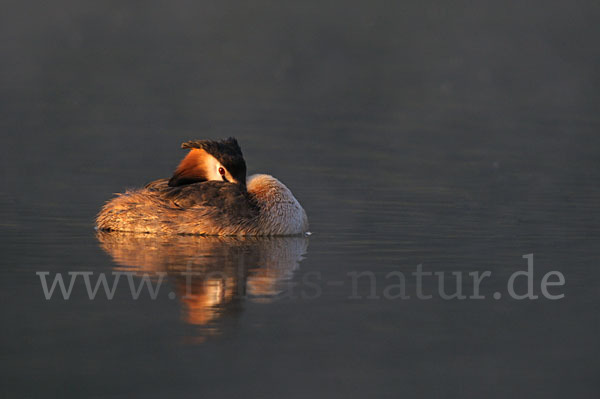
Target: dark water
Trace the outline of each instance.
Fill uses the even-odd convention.
[[[35,5],[8,1],[0,18],[0,109],[2,184],[0,191],[2,344],[0,348],[2,397],[475,397],[595,397],[598,391],[599,353],[600,159],[600,7],[594,1],[412,2],[191,2],[84,2],[63,0]],[[250,172],[271,173],[288,185],[306,209],[314,235],[308,238],[243,240],[193,237],[162,238],[95,234],[92,223],[97,210],[112,194],[169,175],[183,154],[178,144],[191,138],[218,138],[232,135],[240,140]],[[37,271],[110,273],[128,271],[138,283],[143,273],[165,273],[165,283],[155,301],[145,291],[134,301],[126,285],[120,285],[112,301],[101,295],[89,301],[82,280],[75,284],[71,300],[45,299]],[[390,272],[412,273],[420,263],[426,271],[447,272],[447,284],[455,282],[450,272],[492,271],[480,288],[485,300],[417,299],[414,279],[406,278],[407,299],[384,298]],[[528,266],[522,255],[534,253],[536,300],[515,300],[506,295],[509,275]],[[560,301],[540,296],[541,280],[548,271],[561,271],[566,283],[550,291],[566,295]],[[186,269],[198,274],[192,284],[196,297],[185,299]],[[374,297],[369,277],[359,279],[355,291],[348,273],[367,271],[374,276]],[[422,286],[426,293],[437,293],[438,281],[428,276]]]

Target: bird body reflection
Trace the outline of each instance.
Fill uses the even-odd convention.
[[[287,281],[291,278],[307,250],[308,238],[303,236],[293,237],[221,237],[178,235],[154,235],[98,231],[97,235],[101,248],[109,254],[117,265],[119,271],[135,272],[141,276],[165,272],[182,306],[182,318],[186,323],[196,326],[211,327],[211,331],[219,331],[218,322],[223,315],[240,310],[245,299],[262,302],[272,300],[285,291]]]
[[[240,147],[234,138],[220,141],[200,140],[183,143],[182,148],[190,150],[170,179],[160,179],[150,183],[141,189],[127,191],[106,203],[98,215],[96,222],[99,230],[167,234],[228,235],[271,236],[300,234],[308,231],[308,221],[305,211],[289,189],[273,176],[263,174],[253,175],[246,179],[246,165]]]

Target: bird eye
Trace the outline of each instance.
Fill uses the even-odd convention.
[[[218,172],[222,175],[226,174],[225,173],[225,171],[223,167],[219,167],[218,170]]]

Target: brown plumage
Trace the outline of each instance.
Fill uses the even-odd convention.
[[[305,212],[288,188],[272,176],[264,175],[253,175],[246,181],[246,166],[235,138],[219,142],[201,141],[184,143],[183,147],[191,150],[170,180],[162,179],[153,182],[141,189],[128,191],[109,201],[101,210],[96,220],[98,229],[105,230],[168,234],[228,235],[290,235],[303,233],[309,229]]]

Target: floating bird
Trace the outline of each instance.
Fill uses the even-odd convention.
[[[170,179],[160,179],[147,184],[144,188],[127,191],[110,200],[103,206],[96,219],[97,229],[109,231],[125,231],[141,233],[210,235],[224,236],[229,235],[267,236],[282,235],[296,235],[308,232],[308,221],[305,211],[287,187],[274,177],[264,174],[253,175],[246,179],[246,164],[236,138],[229,138],[221,141],[209,140],[188,141],[182,144],[182,149],[189,149],[188,153],[180,163]]]

